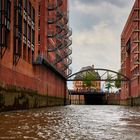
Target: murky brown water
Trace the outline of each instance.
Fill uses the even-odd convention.
[[[81,105],[79,106],[73,105],[69,106],[61,107],[56,107],[44,109],[33,110],[13,112],[0,113],[0,139],[13,140],[24,140],[22,139],[31,140],[140,140],[140,108],[136,108],[116,106],[87,106]]]

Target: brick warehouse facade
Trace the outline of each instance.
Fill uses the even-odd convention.
[[[12,107],[17,108],[23,104],[26,109],[25,103],[29,103],[27,107],[38,107],[42,106],[63,104],[66,99],[66,77],[71,74],[71,70],[69,66],[72,61],[70,56],[69,56],[72,52],[69,46],[72,44],[71,39],[69,39],[72,33],[68,26],[68,6],[67,0],[0,0],[0,99],[0,106]],[[33,93],[37,93],[35,99],[29,94]],[[37,95],[43,100],[39,102],[37,100]],[[24,93],[29,91],[28,96]],[[45,96],[45,100],[41,98]],[[8,98],[11,98],[10,102]],[[38,102],[37,104],[32,102]],[[11,93],[9,96],[9,91]],[[7,97],[6,92],[8,95]]]
[[[123,104],[136,105],[140,105],[140,0],[136,0],[133,7],[128,19],[121,35],[121,68],[122,74],[126,75],[130,80],[130,83],[126,82],[122,82],[121,87],[121,94],[120,99],[121,97],[121,103]]]

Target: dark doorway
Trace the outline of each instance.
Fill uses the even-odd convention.
[[[106,104],[105,95],[99,94],[95,94],[97,95],[93,94],[94,95],[91,94],[87,95],[84,95],[85,100],[85,104],[88,105],[102,105]]]

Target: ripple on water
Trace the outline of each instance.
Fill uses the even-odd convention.
[[[15,139],[23,140],[21,139],[42,140],[40,139],[49,140],[105,140],[133,140],[139,140],[140,136],[140,108],[133,108],[118,106],[86,106],[82,105],[80,106],[70,105],[72,106],[61,107],[57,107],[42,109],[24,111],[14,112],[8,112],[0,114],[0,139],[8,139],[6,140]]]

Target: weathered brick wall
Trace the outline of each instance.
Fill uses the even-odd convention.
[[[6,93],[5,90],[1,90],[2,97],[3,95],[4,97],[4,106],[8,106],[8,109],[13,109],[18,108],[16,109],[24,108],[29,108],[36,107],[31,105],[30,106],[30,102],[40,102],[38,106],[37,107],[49,106],[56,105],[64,105],[64,101],[66,97],[66,81],[63,79],[58,75],[49,69],[41,65],[35,66],[34,73],[35,76],[33,77],[28,76],[24,74],[18,72],[14,70],[12,70],[1,65],[0,66],[0,84],[2,85],[3,89],[7,89]],[[24,94],[25,98],[23,102],[22,101],[20,97],[21,96],[21,91],[19,90],[15,94],[12,90],[12,93],[11,90],[7,90],[11,87],[13,87],[17,90],[18,88],[25,89],[25,91],[22,90],[22,94]],[[34,91],[39,95],[32,96],[28,95],[28,92],[26,91],[31,91],[29,90]],[[20,106],[20,103],[17,103],[15,108],[15,100],[19,100],[16,102],[22,102]],[[42,106],[41,100],[44,102]],[[28,102],[24,102],[25,100]],[[8,105],[10,102],[10,106]],[[19,97],[18,99],[16,98]],[[33,99],[35,98],[36,100]],[[27,92],[27,96],[26,94]],[[29,105],[28,103],[29,101]],[[12,106],[13,104],[13,108]],[[19,108],[18,107],[19,104]]]
[[[106,97],[107,101],[107,104],[112,105],[119,105],[120,103],[120,94],[117,94],[111,93],[106,95],[107,99]]]
[[[50,106],[63,105],[64,105],[64,98],[52,97],[50,97],[46,95],[39,95],[37,91],[29,90],[29,89],[27,90],[22,88],[18,88],[13,86],[9,87],[10,86],[4,87],[5,86],[0,86],[0,111],[16,110],[20,109],[24,109],[37,108]]]

